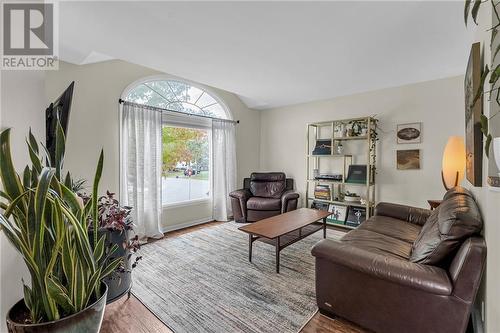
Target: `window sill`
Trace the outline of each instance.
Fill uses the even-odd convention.
[[[184,201],[173,203],[166,203],[162,204],[162,208],[165,209],[178,208],[183,207],[194,206],[209,203],[212,201],[212,197],[204,199],[199,199]]]

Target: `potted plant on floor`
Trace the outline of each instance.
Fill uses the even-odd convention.
[[[14,305],[7,314],[7,325],[9,332],[98,332],[103,318],[107,288],[101,281],[119,266],[121,259],[108,260],[114,249],[105,254],[105,237],[93,237],[93,246],[87,232],[86,224],[90,215],[98,216],[97,191],[103,165],[103,153],[101,152],[93,184],[93,194],[86,206],[66,184],[71,184],[71,178],[68,173],[65,182],[61,181],[62,161],[64,154],[64,132],[59,124],[56,133],[56,156],[54,168],[44,167],[37,142],[30,132],[27,142],[31,165],[26,166],[21,174],[17,173],[12,161],[10,145],[10,129],[0,132],[0,173],[3,189],[0,193],[2,200],[0,207],[3,211],[0,215],[0,226],[10,243],[20,252],[28,269],[31,279],[30,284],[24,284],[24,298]]]
[[[109,275],[102,280],[108,287],[107,302],[108,304],[114,301],[130,291],[132,284],[131,271],[143,257],[135,255],[140,247],[137,235],[131,238],[128,236],[133,230],[133,224],[130,215],[132,207],[126,206],[121,206],[114,193],[107,191],[105,196],[101,196],[97,201],[98,211],[98,237],[105,237],[105,250],[106,254],[112,247],[117,249],[108,257],[110,261],[116,258],[122,258],[121,264]],[[88,225],[90,237],[93,238],[93,230],[94,224],[90,216]],[[86,204],[91,198],[84,193],[78,193]]]

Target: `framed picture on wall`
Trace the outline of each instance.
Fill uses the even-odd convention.
[[[416,123],[398,124],[397,127],[397,144],[404,144],[421,143],[422,139],[421,140],[422,132],[422,122],[414,122]]]
[[[420,169],[420,150],[418,149],[413,149],[409,150],[397,150],[396,155],[397,165],[397,169],[400,170],[409,170]]]
[[[482,168],[483,136],[481,132],[480,118],[482,113],[483,102],[482,93],[478,99],[474,101],[476,93],[480,84],[482,72],[480,54],[480,43],[473,43],[470,54],[464,81],[465,105],[465,119],[466,133],[465,137],[466,153],[466,176],[468,181],[474,186],[482,186]]]

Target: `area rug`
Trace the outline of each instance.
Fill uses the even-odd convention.
[[[176,333],[214,332],[296,333],[316,311],[314,271],[314,259],[310,252],[312,246],[323,237],[320,231],[288,247],[281,251],[280,275],[275,273],[275,254],[274,247],[260,242],[254,242],[252,264],[248,260],[248,235],[236,229],[242,224],[229,222],[194,231],[180,236],[156,241],[141,248],[142,259],[139,266],[133,271],[133,294],[163,322]],[[327,238],[340,238],[344,233],[328,229]]]

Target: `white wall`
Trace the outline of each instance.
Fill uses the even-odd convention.
[[[385,201],[396,202],[428,208],[427,199],[441,199],[444,193],[440,175],[442,153],[448,137],[452,135],[463,135],[464,121],[463,108],[463,76],[449,78],[359,94],[327,100],[268,110],[261,113],[261,170],[285,171],[288,176],[295,178],[298,190],[304,199],[306,168],[305,151],[306,123],[373,115],[379,119],[379,134],[380,140],[377,147],[377,201]],[[422,144],[397,144],[395,130],[398,123],[422,122]],[[421,170],[396,170],[396,149],[421,149]]]
[[[148,68],[118,60],[104,62],[80,66],[61,62],[58,70],[47,73],[46,87],[48,100],[55,100],[68,85],[71,81],[75,81],[75,87],[67,141],[67,150],[65,162],[65,168],[78,177],[92,180],[100,149],[104,148],[105,159],[102,179],[100,188],[103,193],[106,189],[117,192],[119,188],[119,109],[118,100],[127,86],[136,81],[145,77],[162,73]],[[213,88],[200,85],[219,96],[229,108],[234,118],[239,119],[240,123],[237,127],[237,170],[238,182],[242,183],[242,178],[259,167],[259,149],[260,115],[258,111],[249,110],[234,94]],[[163,229],[168,230],[180,225],[211,216],[211,206],[207,204],[170,209],[163,214]],[[248,138],[257,138],[252,141]]]
[[[11,140],[14,165],[19,172],[23,170],[25,165],[30,162],[25,143],[30,125],[34,134],[40,141],[45,142],[45,118],[44,111],[47,106],[44,91],[44,73],[37,71],[1,71],[1,90],[0,97],[1,101],[0,124],[1,129],[11,128]],[[5,321],[6,313],[13,304],[23,297],[21,277],[29,284],[29,274],[21,257],[7,240],[2,232],[0,232],[0,256],[1,260],[0,283],[0,332],[6,332]]]

